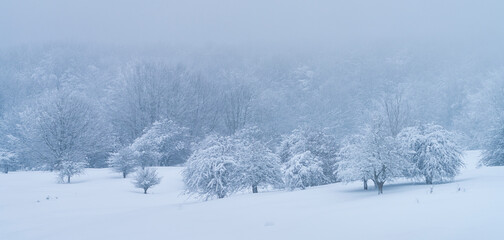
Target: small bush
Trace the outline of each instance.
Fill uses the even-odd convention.
[[[135,187],[144,189],[144,194],[147,194],[147,190],[151,187],[160,183],[162,177],[158,177],[156,170],[152,169],[144,168],[146,169],[142,169],[138,170],[136,174],[133,182],[135,186]]]

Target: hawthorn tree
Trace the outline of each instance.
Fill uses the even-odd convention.
[[[325,182],[320,182],[317,184],[322,184],[333,183],[337,181],[337,167],[336,163],[338,150],[338,146],[334,137],[324,133],[324,132],[309,128],[299,128],[292,131],[292,133],[284,136],[280,145],[278,152],[282,163],[285,163],[291,160],[294,156],[307,153],[308,152],[319,161],[318,165],[322,168],[324,175]]]
[[[405,159],[400,146],[396,139],[390,136],[387,131],[383,128],[381,122],[377,121],[373,126],[365,128],[364,132],[361,136],[357,136],[355,143],[350,143],[343,147],[341,154],[343,158],[341,164],[339,164],[341,170],[340,177],[346,181],[362,180],[366,189],[366,179],[370,179],[374,182],[379,194],[383,194],[383,187],[386,182],[405,175],[403,174],[410,169],[410,164]]]
[[[431,184],[437,181],[443,181],[452,179],[460,172],[460,168],[464,166],[462,159],[462,152],[460,148],[456,143],[454,139],[454,134],[448,131],[439,125],[426,124],[413,127],[409,127],[402,130],[398,135],[398,140],[404,144],[405,151],[409,154],[410,160],[413,166],[413,176],[422,176],[425,180],[426,184]]]
[[[277,187],[283,185],[280,161],[278,156],[274,153],[261,141],[257,138],[263,133],[256,127],[250,127],[237,132],[233,137],[233,148],[232,150],[234,158],[238,161],[239,180],[242,188],[251,188],[253,193],[258,193],[258,186],[273,186]]]
[[[348,137],[343,141],[342,146],[338,154],[338,175],[342,181],[348,182],[355,181],[362,181],[364,190],[368,190],[368,180],[372,179],[373,176],[372,171],[372,164],[371,160],[364,149],[366,149],[365,140],[365,135],[353,135]]]
[[[153,123],[151,127],[148,129],[130,145],[130,148],[138,154],[139,162],[141,167],[149,166],[153,165],[168,166],[184,163],[191,153],[188,129],[180,126],[173,121],[167,119],[163,119]]]
[[[232,148],[232,141],[230,137],[211,135],[202,141],[187,161],[187,165],[183,172],[183,180],[185,184],[187,193],[192,194],[196,194],[202,197],[206,200],[210,199],[214,197],[223,198],[231,194],[241,187],[237,182],[239,176],[238,163],[233,155]]]
[[[297,154],[292,157],[285,163],[283,165],[282,172],[283,170],[284,179],[286,187],[293,189],[299,188],[304,189],[311,186],[316,186],[324,184],[327,182],[322,166],[322,161],[321,161],[309,151]]]

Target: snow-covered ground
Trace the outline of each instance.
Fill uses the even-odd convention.
[[[225,199],[202,202],[182,194],[183,188],[180,174],[181,168],[158,168],[159,174],[163,176],[162,183],[150,190],[150,194],[144,195],[141,189],[134,189],[130,178],[126,179],[108,169],[88,169],[85,175],[75,177],[72,184],[57,184],[55,174],[47,172],[15,172],[0,175],[0,239],[6,240],[17,239],[63,239],[67,240],[90,239],[217,239],[221,240],[230,239],[375,239],[503,239],[504,205],[504,167],[489,167],[475,168],[479,157],[479,151],[470,151],[465,154],[466,169],[453,182],[434,186],[431,194],[431,186],[404,182],[387,183],[384,189],[384,195],[379,196],[374,190],[362,191],[360,183],[345,184],[341,183],[311,188],[301,191],[281,191],[236,195]]]

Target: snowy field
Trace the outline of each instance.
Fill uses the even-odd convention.
[[[151,189],[149,195],[142,194],[142,190],[133,188],[130,178],[126,179],[108,169],[88,169],[85,175],[77,176],[71,184],[57,184],[55,174],[47,172],[15,172],[0,175],[0,240],[27,239],[75,240],[82,239],[220,239],[258,239],[404,239],[502,239],[504,232],[502,225],[504,221],[504,167],[476,167],[480,152],[470,151],[465,154],[466,169],[453,182],[434,186],[431,194],[431,186],[404,182],[389,183],[385,185],[384,194],[380,196],[374,190],[362,191],[360,183],[348,184],[341,183],[311,188],[301,191],[281,191],[236,195],[220,200],[201,202],[182,194],[183,186],[180,174],[181,168],[157,168],[163,178],[161,184]]]

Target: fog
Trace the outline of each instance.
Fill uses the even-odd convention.
[[[156,44],[199,45],[217,44],[245,46],[268,45],[276,46],[289,45],[299,46],[318,45],[354,47],[358,44],[371,45],[387,43],[412,45],[417,44],[461,44],[475,46],[500,42],[504,35],[503,17],[504,5],[501,1],[458,1],[454,0],[440,1],[404,1],[396,0],[374,1],[369,0],[347,1],[298,1],[276,0],[272,1],[194,0],[180,1],[164,0],[111,0],[107,1],[85,0],[68,1],[64,0],[50,0],[44,1],[34,0],[4,1],[0,5],[0,28],[2,45],[10,45],[55,42],[136,45]]]

